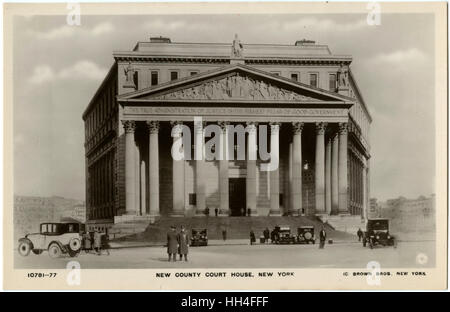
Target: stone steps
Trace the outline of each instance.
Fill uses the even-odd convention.
[[[129,240],[152,242],[165,242],[167,232],[173,225],[179,230],[182,225],[189,231],[194,228],[208,229],[208,239],[222,239],[222,229],[227,228],[227,239],[247,239],[252,228],[257,237],[261,236],[264,229],[267,227],[271,230],[276,226],[290,226],[292,234],[296,234],[298,226],[311,225],[316,228],[316,234],[323,225],[330,238],[335,237],[339,237],[350,238],[347,234],[336,231],[327,224],[322,223],[320,219],[315,217],[293,216],[289,217],[285,216],[277,216],[263,217],[259,216],[253,217],[206,217],[160,217],[153,224],[148,221],[141,221],[134,223],[131,220],[124,223],[115,224],[110,231],[112,235],[112,239]]]

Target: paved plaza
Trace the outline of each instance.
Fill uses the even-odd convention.
[[[324,250],[319,249],[317,245],[248,245],[244,244],[226,245],[218,245],[203,247],[190,247],[189,252],[189,261],[167,262],[166,247],[139,247],[112,249],[109,256],[105,254],[101,256],[82,253],[76,258],[65,257],[56,259],[50,258],[47,252],[37,255],[31,254],[27,257],[21,257],[16,251],[15,256],[15,268],[21,268],[64,269],[69,261],[74,260],[79,262],[82,269],[141,268],[174,268],[178,269],[193,268],[344,268],[366,268],[368,261],[378,261],[382,268],[427,268],[435,266],[435,241],[425,241],[423,242],[399,242],[397,248],[389,247],[364,248],[361,243],[353,242],[338,243],[331,245],[326,245]]]

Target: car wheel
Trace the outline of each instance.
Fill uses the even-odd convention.
[[[37,249],[33,249],[32,252],[36,255],[40,255],[43,251],[44,250]]]
[[[74,252],[78,252],[80,250],[81,246],[81,241],[77,238],[72,238],[69,243],[69,249]]]
[[[31,250],[31,248],[30,243],[26,242],[22,242],[19,244],[18,251],[21,256],[28,256]]]
[[[58,244],[54,243],[52,244],[51,244],[48,250],[49,256],[52,258],[57,258],[61,256],[62,252],[62,251]]]

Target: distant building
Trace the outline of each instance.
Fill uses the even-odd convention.
[[[431,195],[430,197],[421,196],[416,199],[408,199],[404,197],[400,197],[395,199],[390,199],[380,205],[381,217],[391,219],[393,224],[397,227],[398,230],[417,231],[426,231],[435,229],[436,214],[435,207],[435,196]]]

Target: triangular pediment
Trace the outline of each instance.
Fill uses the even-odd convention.
[[[226,67],[170,82],[159,86],[137,91],[120,96],[119,100],[131,101],[135,100],[140,101],[166,101],[201,102],[205,101],[232,102],[284,102],[307,103],[327,102],[334,103],[348,103],[352,101],[351,99],[322,89],[312,87],[263,71],[259,70],[243,65],[232,65]]]

